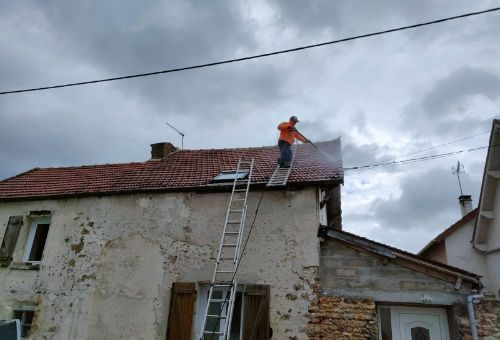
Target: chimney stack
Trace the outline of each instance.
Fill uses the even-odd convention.
[[[462,216],[462,217],[469,213],[473,209],[472,206],[472,202],[471,195],[462,195],[458,198]]]
[[[154,159],[162,159],[167,157],[168,155],[177,150],[177,149],[173,144],[166,142],[163,142],[159,143],[151,144],[151,158]]]

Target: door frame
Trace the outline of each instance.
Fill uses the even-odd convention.
[[[426,314],[426,312],[434,315],[438,313],[442,320],[442,324],[439,325],[442,326],[442,334],[444,331],[445,340],[450,340],[449,314],[447,308],[442,306],[429,306],[427,305],[423,306],[407,305],[399,304],[395,305],[391,304],[381,304],[377,306],[378,336],[378,338],[381,339],[381,315],[380,308],[390,308],[391,322],[391,328],[392,336],[393,340],[401,340],[398,335],[394,334],[394,330],[399,330],[399,324],[396,326],[395,313],[403,311],[410,313],[419,314]]]

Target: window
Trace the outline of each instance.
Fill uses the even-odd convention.
[[[31,226],[23,259],[24,262],[34,264],[40,264],[42,259],[43,252],[45,245],[49,229],[50,223],[50,218],[46,217],[41,218],[37,218],[33,219]]]
[[[238,286],[231,324],[230,340],[251,339],[269,340],[271,331],[269,310],[270,302],[270,285],[261,285],[247,284]],[[181,340],[200,339],[202,326],[208,301],[209,285],[200,285],[196,294],[196,283],[182,282],[175,282],[172,287],[171,299],[169,313],[169,322],[167,330],[167,340]],[[205,329],[214,329],[217,333],[225,327],[225,319],[219,319],[213,318]],[[213,302],[210,307],[210,313],[218,315],[223,304],[219,301],[218,306]],[[214,293],[214,299],[224,300],[228,290],[221,289]],[[221,340],[220,336],[216,334],[206,335],[203,339]]]
[[[233,313],[229,340],[238,340],[242,339],[243,296],[243,286],[240,285],[237,290]],[[196,339],[201,339],[201,327],[203,322],[204,314],[207,305],[210,286],[208,285],[203,285],[199,287],[196,310],[197,311],[195,325],[196,335]],[[206,330],[213,330],[216,332],[222,332],[225,326],[225,320],[221,318],[218,322],[216,318],[207,320]],[[226,298],[229,299],[228,295],[229,291],[228,289],[223,289],[213,292],[213,299],[222,299]],[[222,303],[212,303],[209,313],[217,316],[221,310]],[[212,339],[217,340],[221,340],[224,338],[217,336],[212,336]],[[227,303],[224,306],[223,314],[226,314]],[[210,339],[211,335],[205,335],[204,339]]]
[[[249,172],[248,170],[241,170],[237,172],[236,170],[231,170],[229,171],[223,171],[212,180],[215,182],[219,182],[234,181],[235,178],[239,180],[244,178],[248,176]]]
[[[13,317],[13,319],[16,319],[20,321],[21,329],[21,337],[24,338],[28,337],[29,335],[34,315],[34,310],[30,307],[25,307],[27,308],[16,310],[14,310]]]
[[[328,225],[327,216],[326,201],[328,198],[325,190],[320,189],[319,192],[319,200],[320,204],[319,209],[320,207],[319,214],[319,224],[323,226],[327,226]]]

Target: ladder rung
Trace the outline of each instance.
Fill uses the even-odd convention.
[[[231,284],[215,283],[212,285],[215,287],[229,287],[233,286]]]
[[[213,298],[209,301],[212,303],[228,302],[229,302],[229,299],[221,299]]]
[[[226,270],[219,270],[215,272],[219,273],[234,273],[234,271]]]
[[[245,192],[248,190],[246,189],[235,189],[234,192]]]
[[[217,332],[207,331],[202,332],[205,334],[223,335],[224,335],[224,332]]]
[[[208,318],[218,318],[223,319],[227,318],[227,316],[219,315],[207,315]],[[223,301],[225,300],[220,300]],[[228,301],[227,299],[226,301]]]
[[[230,260],[234,261],[236,259],[233,257],[220,257],[219,260]]]
[[[227,224],[237,224],[241,223],[241,221],[227,221]]]
[[[237,212],[241,213],[245,210],[241,209],[229,209],[230,212]]]
[[[240,233],[238,232],[227,232],[224,234],[233,235],[237,235]]]
[[[223,247],[235,247],[238,245],[236,244],[222,244]]]
[[[233,201],[243,201],[246,199],[244,198],[233,198]]]

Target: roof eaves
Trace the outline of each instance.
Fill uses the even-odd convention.
[[[201,192],[205,193],[226,192],[231,191],[232,187],[232,184],[223,185],[219,184],[208,184],[208,185],[177,187],[171,187],[165,188],[161,187],[157,188],[149,188],[129,190],[82,192],[70,193],[64,193],[37,195],[17,196],[8,196],[0,197],[0,202],[28,201],[41,200],[48,200],[87,197],[99,197],[120,195],[126,195],[156,193],[179,192]],[[320,185],[325,186],[334,185],[338,185],[341,181],[337,179],[333,180],[306,181],[289,183],[286,186],[266,188],[267,182],[262,182],[252,183],[249,190],[263,189],[272,191],[281,190],[288,188],[293,188],[312,187]]]

